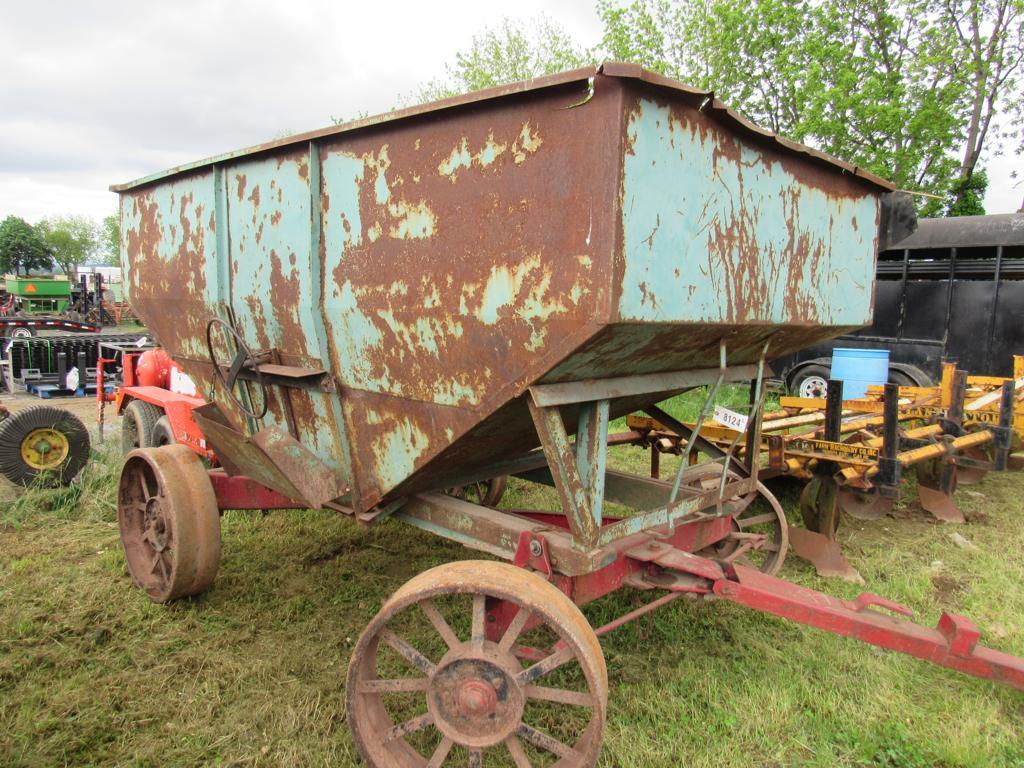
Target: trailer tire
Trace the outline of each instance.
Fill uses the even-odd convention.
[[[152,447],[154,426],[163,414],[162,410],[151,403],[141,400],[133,400],[124,411],[121,424],[122,448],[125,454],[136,448]]]
[[[801,397],[808,398],[825,398],[827,391],[827,384],[831,374],[830,369],[823,365],[813,364],[800,369],[792,379],[791,390]]]
[[[151,445],[154,447],[159,447],[167,445],[173,445],[177,443],[168,415],[164,414],[153,425],[151,437]]]
[[[898,368],[890,367],[889,376],[889,383],[896,384],[900,386],[917,387],[930,387],[934,386],[934,382],[925,372],[914,366],[905,365]]]
[[[10,337],[16,339],[29,339],[35,337],[37,332],[34,328],[26,327],[15,327],[12,331]]]
[[[49,486],[68,485],[87,463],[90,452],[90,441],[87,429],[78,417],[63,409],[50,406],[35,406],[11,415],[0,422],[0,472],[12,482],[26,486],[36,482]]]

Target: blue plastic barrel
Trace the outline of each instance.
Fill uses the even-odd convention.
[[[869,385],[882,385],[888,382],[889,351],[885,349],[869,349],[835,348],[832,356],[831,379],[843,381],[843,399],[854,399],[862,397],[866,394]]]

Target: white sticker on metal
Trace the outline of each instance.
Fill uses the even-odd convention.
[[[748,422],[748,416],[733,411],[722,406],[715,406],[714,411],[714,419],[721,424],[734,430],[742,432],[746,430]]]

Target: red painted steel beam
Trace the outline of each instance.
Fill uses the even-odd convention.
[[[229,476],[222,471],[212,471],[208,474],[217,499],[218,508],[222,510],[229,509],[239,510],[258,509],[301,509],[308,505],[290,498],[271,489],[246,476]]]
[[[971,621],[955,614],[943,613],[936,628],[927,628],[907,620],[878,612],[872,608],[881,607],[908,615],[910,610],[867,592],[852,602],[836,598],[763,574],[756,570],[735,565],[735,580],[725,579],[714,582],[714,593],[722,598],[764,612],[915,657],[978,677],[1004,683],[1024,691],[1024,660],[977,644],[980,632]]]

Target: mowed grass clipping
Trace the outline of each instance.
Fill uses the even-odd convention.
[[[322,512],[227,513],[223,519],[223,560],[217,581],[208,595],[169,606],[155,606],[131,585],[120,546],[114,505],[119,455],[100,452],[79,485],[65,491],[31,491],[15,500],[10,489],[0,512],[0,766],[125,765],[347,766],[360,764],[345,720],[344,679],[351,646],[385,598],[416,572],[475,553],[392,521],[365,532],[340,515]],[[612,684],[602,766],[885,766],[1024,766],[1024,693],[730,605],[681,600],[602,639]],[[984,644],[1024,656],[1024,474],[1007,473],[957,493],[970,524],[956,527],[936,524],[921,512],[911,485],[894,518],[868,523],[844,519],[840,534],[847,555],[867,580],[866,589],[912,606],[921,622],[932,626],[943,609],[963,613],[981,624]],[[852,598],[859,588],[817,578],[808,566],[790,558],[781,575],[802,584]],[[598,625],[638,605],[638,595],[623,591],[584,609],[592,623]],[[554,493],[513,482],[503,506],[556,506]],[[610,463],[645,472],[648,457],[636,448],[616,448]],[[692,396],[670,404],[674,413],[691,417],[699,405]],[[779,492],[788,513],[796,517],[796,488],[782,486]],[[957,531],[978,548],[959,548],[949,537]]]

